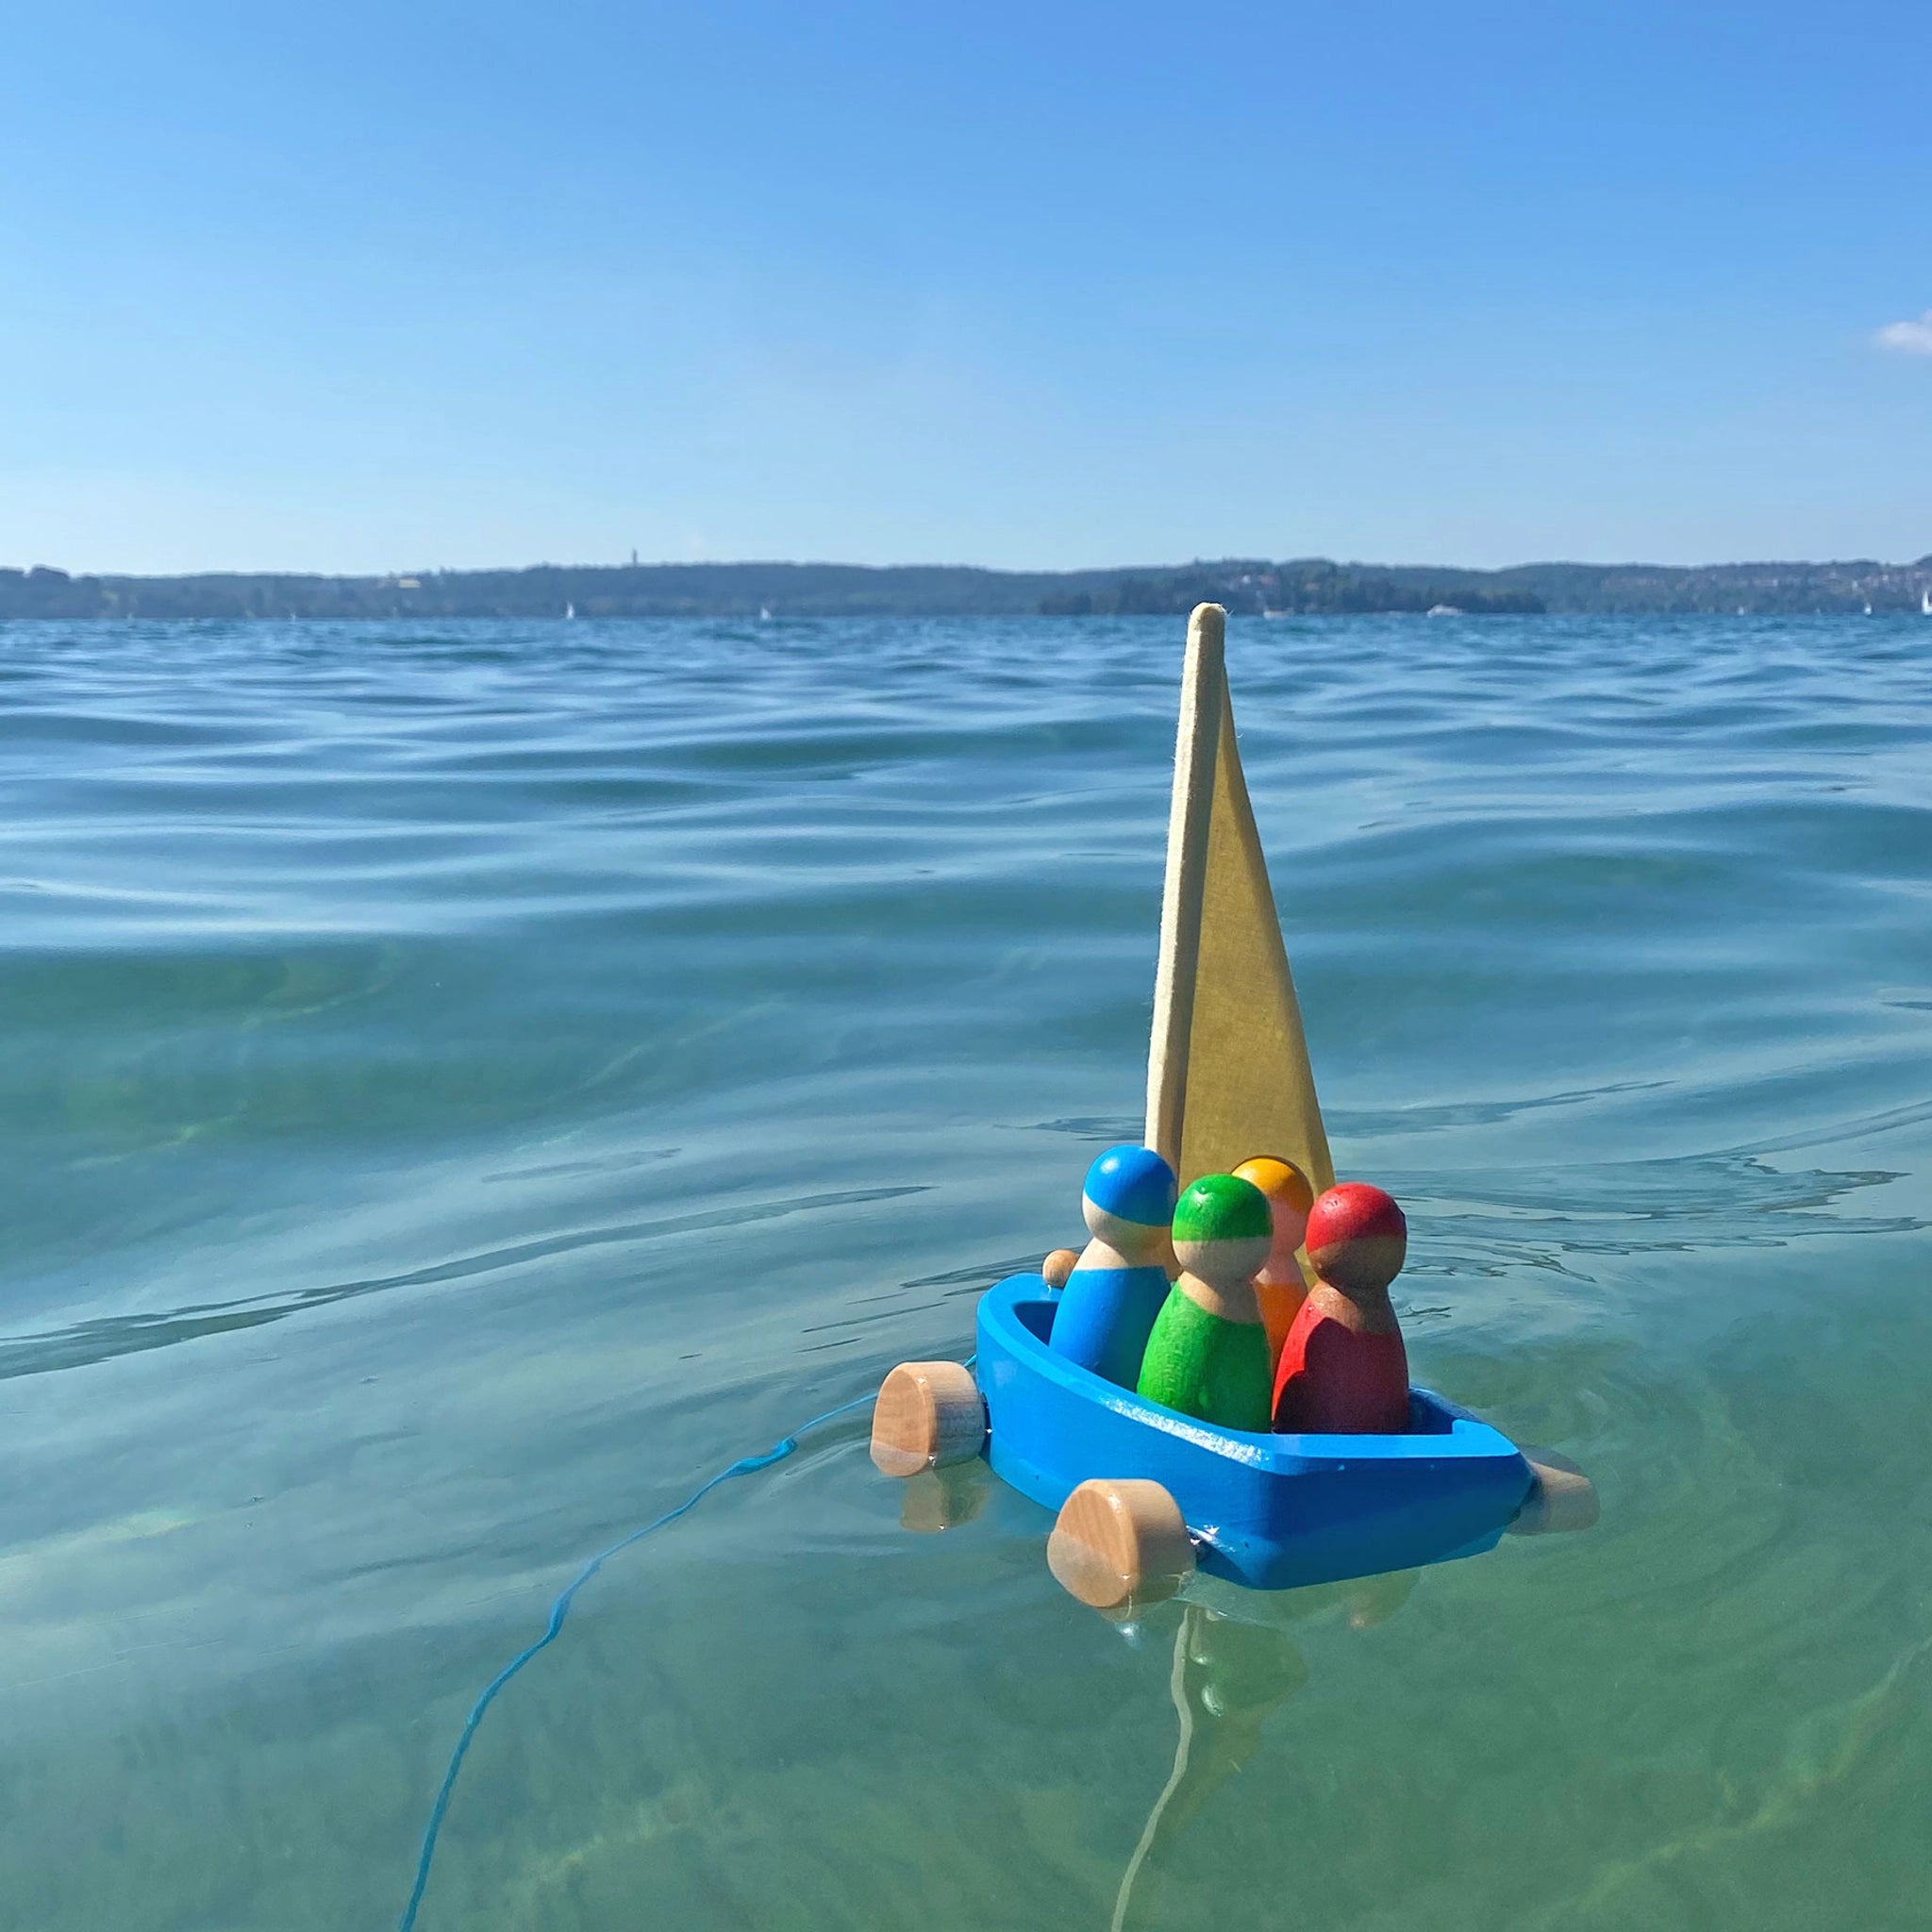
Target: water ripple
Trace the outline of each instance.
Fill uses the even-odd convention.
[[[961,1353],[984,1286],[1077,1234],[1079,1180],[1097,1147],[1139,1133],[1180,652],[1168,621],[7,625],[0,732],[0,1138],[5,1759],[0,1771],[0,1890],[33,1927],[392,1924],[425,1802],[466,1703],[580,1559],[803,1415],[862,1392],[893,1359]],[[1135,1892],[1147,1924],[1460,1924],[1745,1929],[1901,1923],[1924,1900],[1924,1668],[1932,1242],[1932,627],[1917,620],[1370,620],[1233,623],[1228,650],[1242,746],[1340,1165],[1405,1199],[1413,1242],[1398,1292],[1421,1375],[1594,1474],[1606,1514],[1590,1539],[1515,1540],[1328,1614],[1291,1599],[1248,1666],[1282,1704],[1197,1731],[1207,1791]],[[637,1568],[605,1574],[467,1769],[430,1903],[451,1924],[611,1932],[652,1911],[686,1925],[1101,1925],[1174,1750],[1166,1611],[1122,1638],[1061,1598],[1041,1566],[1042,1513],[978,1471],[900,1491],[845,1441],[718,1497]]]

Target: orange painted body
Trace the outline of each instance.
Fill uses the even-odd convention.
[[[1269,1200],[1273,1231],[1269,1257],[1255,1280],[1255,1291],[1268,1341],[1270,1373],[1274,1375],[1289,1333],[1306,1297],[1308,1285],[1297,1257],[1315,1193],[1307,1176],[1298,1166],[1276,1156],[1257,1156],[1241,1162],[1233,1172],[1260,1190]]]
[[[1307,1289],[1298,1264],[1290,1256],[1285,1275],[1279,1274],[1273,1258],[1257,1278],[1254,1287],[1268,1341],[1271,1371],[1275,1369],[1296,1317],[1305,1304]]]

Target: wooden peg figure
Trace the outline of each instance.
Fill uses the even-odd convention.
[[[1271,1378],[1289,1333],[1308,1289],[1298,1257],[1315,1193],[1310,1181],[1297,1165],[1278,1157],[1261,1155],[1236,1165],[1234,1174],[1254,1184],[1268,1199],[1273,1224],[1273,1241],[1268,1258],[1256,1277],[1255,1288],[1269,1344]]]
[[[1141,1396],[1220,1427],[1260,1432],[1269,1426],[1271,1379],[1266,1336],[1252,1280],[1270,1252],[1274,1233],[1268,1201],[1251,1182],[1231,1174],[1204,1175],[1182,1194],[1174,1218],[1174,1246],[1183,1271],[1167,1297],[1147,1344],[1137,1390]]]
[[[1317,1277],[1285,1341],[1274,1381],[1274,1425],[1277,1431],[1365,1434],[1403,1434],[1408,1424],[1408,1379],[1405,1345],[1387,1290],[1406,1257],[1407,1227],[1401,1209],[1389,1194],[1366,1183],[1342,1183],[1322,1194],[1310,1208],[1305,1240]]]
[[[1177,1182],[1168,1162],[1153,1149],[1129,1143],[1111,1147],[1091,1166],[1083,1190],[1082,1212],[1091,1238],[1066,1278],[1048,1341],[1052,1350],[1125,1389],[1135,1387],[1147,1340],[1168,1292],[1169,1275],[1164,1261]]]

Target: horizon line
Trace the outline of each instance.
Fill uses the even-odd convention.
[[[914,561],[873,564],[808,558],[669,558],[564,562],[543,559],[531,562],[371,570],[257,568],[222,566],[170,571],[74,570],[51,564],[0,565],[0,576],[58,575],[71,581],[117,579],[161,582],[217,577],[263,577],[393,583],[402,578],[528,574],[536,571],[833,570],[885,574],[903,572],[952,572],[1009,578],[1180,574],[1191,570],[1255,566],[1270,569],[1320,564],[1341,570],[1371,572],[1445,572],[1486,576],[1551,569],[1644,572],[1693,572],[1781,568],[1821,570],[1857,567],[1902,571],[1932,569],[1932,551],[1914,559],[1894,561],[1868,556],[1821,558],[1770,558],[1669,563],[1641,559],[1534,558],[1505,565],[1380,561],[1310,554],[1275,558],[1232,555],[1194,558],[1183,562],[1027,567],[962,562]]]

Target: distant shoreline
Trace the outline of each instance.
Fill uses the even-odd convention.
[[[1242,559],[1095,571],[1010,572],[951,566],[867,566],[768,562],[578,566],[352,576],[261,573],[157,576],[71,575],[51,568],[0,569],[0,618],[314,619],[638,617],[893,617],[1173,615],[1214,600],[1239,614],[1295,616],[1415,612],[1444,605],[1468,614],[1840,614],[1918,612],[1932,586],[1932,554],[1914,562],[1747,563],[1690,567],[1541,563],[1487,572],[1441,567]]]

